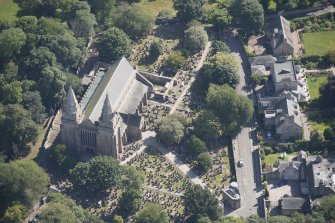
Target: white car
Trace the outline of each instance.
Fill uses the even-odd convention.
[[[243,167],[244,165],[244,161],[242,159],[238,161],[238,165],[239,167]]]

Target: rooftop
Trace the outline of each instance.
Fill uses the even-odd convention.
[[[307,204],[307,200],[303,198],[299,197],[283,197],[281,203],[281,207],[282,209],[295,210],[300,210],[304,209],[304,208]]]
[[[294,68],[294,64],[293,61],[287,61],[283,62],[277,62],[273,64],[272,69],[272,73],[276,82],[281,82],[286,80],[295,81],[296,81],[296,77]]]

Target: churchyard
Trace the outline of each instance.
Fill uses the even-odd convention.
[[[231,179],[230,164],[229,165],[228,148],[226,147],[215,151],[216,152],[210,152],[213,161],[213,165],[211,169],[206,173],[200,177],[206,184],[208,188],[212,190],[215,194],[216,196],[220,196],[222,194],[222,190],[228,186]]]

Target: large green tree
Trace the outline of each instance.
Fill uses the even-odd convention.
[[[196,156],[203,152],[205,152],[206,146],[206,144],[200,139],[194,135],[192,135],[187,142],[186,146],[187,152],[188,154],[192,156]]]
[[[198,185],[188,187],[184,195],[185,208],[185,212],[186,214],[190,214],[196,217],[197,218],[199,218],[207,216],[211,219],[213,220],[217,220],[221,215],[222,217],[222,209],[219,205],[218,200],[215,195],[212,194],[208,189],[204,189],[200,186]]]
[[[114,0],[88,0],[87,2],[91,5],[92,9],[92,11],[97,17],[100,22],[104,22],[110,15],[112,11],[116,4],[116,1]]]
[[[168,216],[161,206],[158,204],[147,204],[142,210],[138,212],[135,216],[134,222],[137,223],[169,223],[169,219]]]
[[[77,185],[82,187],[88,190],[95,191],[99,191],[114,187],[119,185],[121,176],[122,174],[122,170],[118,161],[109,156],[98,156],[93,158],[88,162],[83,163],[83,162],[78,163],[74,168],[70,170],[70,174],[74,180]]]
[[[42,124],[46,118],[45,107],[42,103],[42,99],[39,91],[29,91],[24,93],[23,98],[22,104],[24,108],[31,112],[32,118],[32,120],[39,124]]]
[[[15,104],[10,104],[5,106],[0,106],[0,133],[2,137],[0,138],[1,151],[5,151],[7,155],[12,156],[10,157],[14,158],[19,155],[21,150],[25,148],[28,143],[32,141],[37,137],[39,129],[38,125],[32,120],[32,117],[30,112],[24,109],[21,105]]]
[[[204,0],[173,0],[174,6],[174,7],[177,11],[177,17],[182,21],[190,21],[193,19],[200,19],[203,15],[204,11],[203,7],[205,2]]]
[[[162,118],[158,121],[156,129],[157,135],[158,138],[164,143],[168,145],[172,145],[178,143],[180,143],[182,139],[184,136],[185,127],[183,123],[174,116],[168,116]]]
[[[184,43],[186,48],[192,52],[197,52],[205,48],[206,44],[208,41],[208,37],[207,33],[202,26],[191,26],[191,27],[184,31]]]
[[[195,125],[195,132],[198,137],[204,140],[208,143],[219,139],[219,138],[223,133],[221,124],[219,118],[216,117],[212,111],[208,110],[202,110],[198,115],[196,118]]]
[[[150,32],[153,27],[154,23],[154,19],[151,15],[148,10],[145,9],[145,8],[138,5],[133,5],[121,4],[121,5],[117,7],[114,11],[113,16],[113,22],[118,28],[122,29],[126,33],[133,39],[138,39],[145,36]]]
[[[212,158],[209,154],[209,153],[204,152],[200,154],[197,159],[198,165],[197,163],[197,168],[200,172],[204,173],[208,171],[209,171],[213,164]]]
[[[236,91],[232,88],[227,85],[217,86],[219,85],[210,85],[206,99],[207,107],[214,112],[214,113],[220,120],[223,130],[225,134],[233,134],[237,132],[241,126],[242,126],[251,118],[253,111],[253,106],[251,100],[246,97],[242,95],[238,95]]]
[[[110,62],[115,61],[123,56],[128,56],[129,53],[131,48],[131,42],[129,38],[126,33],[125,33],[121,30],[117,28],[111,28],[101,33],[99,37],[96,42],[95,46],[99,52],[99,56],[101,61],[112,63]]]
[[[43,208],[39,217],[41,223],[52,223],[61,222],[82,223],[104,223],[101,219],[85,210],[80,206],[77,205],[74,200],[69,198],[64,195],[56,193],[49,193],[48,196],[47,205],[44,209]]]
[[[12,59],[15,55],[19,53],[21,48],[25,43],[26,39],[27,38],[25,33],[19,28],[12,28],[4,30],[0,33],[0,50],[1,48],[0,55],[0,59],[3,60],[8,60]]]
[[[2,210],[12,202],[19,202],[24,205],[30,207],[41,198],[41,195],[47,191],[47,187],[49,183],[49,178],[47,174],[34,161],[28,160],[21,160],[8,163],[0,163],[0,186],[0,196],[1,202],[0,206]]]
[[[250,34],[259,33],[262,28],[263,28],[264,24],[264,10],[262,6],[259,2],[258,0],[242,0],[241,5],[241,9],[239,18],[240,20],[240,24],[241,28],[245,34],[250,35]]]
[[[320,205],[315,208],[315,211],[319,213],[323,216],[326,221],[330,221],[330,222],[335,219],[335,208],[334,210],[335,204],[335,197],[334,195],[332,196],[326,196],[321,198],[321,200]]]

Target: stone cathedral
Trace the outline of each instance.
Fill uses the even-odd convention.
[[[147,97],[153,90],[153,85],[145,78],[137,72],[127,60],[123,57],[112,65],[107,68],[99,68],[80,103],[79,104],[71,87],[69,88],[66,100],[62,108],[62,119],[60,136],[63,143],[69,148],[73,149],[82,154],[87,152],[96,155],[111,155],[117,159],[123,152],[123,146],[129,142],[141,139],[141,134],[144,122],[141,116],[142,108],[147,102]]]

